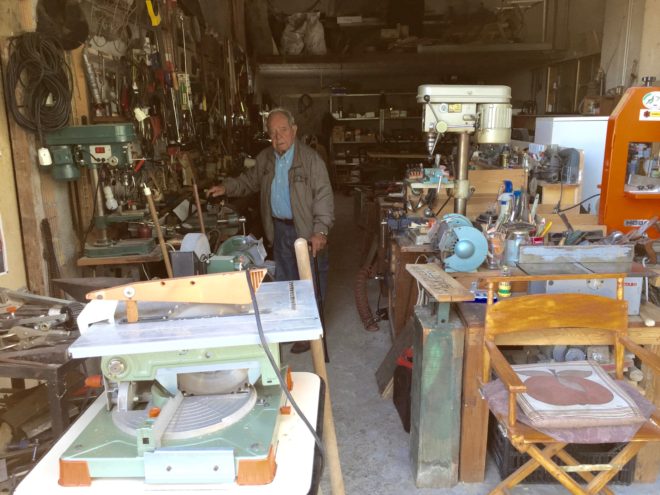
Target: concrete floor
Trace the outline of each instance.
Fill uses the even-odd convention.
[[[459,484],[449,489],[417,489],[413,481],[408,448],[409,436],[403,429],[392,401],[380,398],[374,375],[375,371],[391,346],[389,322],[381,322],[379,331],[373,333],[364,331],[358,317],[353,298],[353,284],[359,261],[357,257],[360,251],[362,231],[353,223],[352,198],[336,194],[336,223],[330,235],[330,277],[325,312],[327,341],[331,361],[328,366],[329,380],[346,493],[353,495],[362,494],[399,495],[403,494],[474,495],[486,494],[501,479],[492,461],[488,462],[485,482],[477,484]],[[512,494],[554,495],[569,493],[558,485],[522,485],[512,490]],[[622,495],[643,495],[660,494],[660,481],[655,483],[613,487],[615,492]],[[312,370],[310,354],[292,355],[286,347],[283,351],[283,360],[291,365],[295,371]],[[327,471],[321,484],[324,494],[331,494]],[[376,306],[377,292],[374,281],[372,308]],[[386,301],[381,301],[381,305],[386,306]]]

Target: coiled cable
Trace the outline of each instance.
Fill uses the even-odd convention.
[[[44,144],[43,133],[57,130],[68,125],[71,113],[72,90],[71,85],[71,70],[65,59],[64,52],[59,42],[53,37],[36,32],[29,32],[10,39],[9,48],[9,57],[5,80],[7,105],[18,124],[22,127],[37,134],[40,144]]]

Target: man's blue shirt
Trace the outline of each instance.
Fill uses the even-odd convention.
[[[290,191],[288,173],[292,165],[294,154],[295,143],[281,156],[275,152],[275,174],[271,186],[271,210],[274,217],[285,219],[292,219],[293,216],[290,199]]]

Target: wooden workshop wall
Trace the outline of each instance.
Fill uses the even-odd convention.
[[[5,105],[0,103],[0,172],[3,179],[0,183],[0,212],[2,219],[5,246],[3,246],[7,254],[8,273],[0,276],[0,286],[11,288],[19,288],[26,285],[27,281],[18,201],[13,163],[11,139]],[[8,0],[2,0],[0,4],[0,36],[2,40],[2,47],[4,51],[6,37],[12,35],[21,23],[19,16],[31,8],[20,9],[16,7],[25,2],[16,2]],[[4,94],[4,77],[0,82],[1,93]]]
[[[0,213],[4,238],[4,243],[2,247],[5,252],[8,271],[4,274],[0,274],[0,286],[15,289],[26,285],[26,276],[24,263],[20,221],[16,192],[14,172],[6,110],[4,105],[0,105],[0,178]],[[1,30],[4,34],[9,17],[8,12],[9,2],[5,1],[2,7],[0,20]],[[0,92],[4,92],[3,78],[0,78]]]
[[[16,226],[10,232],[13,244],[19,244],[22,235],[22,241],[26,283],[29,289],[37,293],[45,294],[50,293],[48,285],[48,265],[45,259],[50,257],[52,261],[50,265],[51,270],[59,270],[60,276],[70,276],[76,273],[75,262],[77,254],[77,246],[71,220],[71,209],[69,205],[68,185],[53,180],[49,173],[43,173],[37,167],[35,137],[18,126],[12,116],[8,115],[6,119],[2,119],[3,125],[8,125],[10,146],[6,148],[7,156],[13,159],[16,186],[15,193],[20,219],[20,229]],[[27,31],[34,31],[36,24],[36,10],[37,0],[5,0],[0,3],[3,15],[0,21],[0,40],[2,51],[3,71],[6,66],[8,42],[9,38]],[[51,239],[43,238],[44,222],[48,222],[52,235]],[[2,187],[11,187],[9,181],[3,181]],[[6,112],[3,104],[2,113]]]

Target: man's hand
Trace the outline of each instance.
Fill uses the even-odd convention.
[[[316,257],[317,254],[324,249],[327,243],[327,238],[324,234],[320,233],[314,233],[310,239],[311,244],[312,248],[312,257]]]
[[[226,191],[225,186],[223,185],[218,185],[211,187],[207,192],[207,198],[216,197],[225,195]]]

